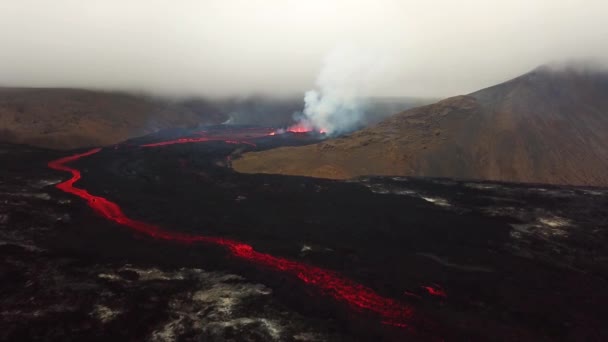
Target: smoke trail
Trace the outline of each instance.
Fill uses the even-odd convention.
[[[332,50],[326,57],[321,70],[316,80],[316,88],[305,93],[304,99],[305,105],[303,112],[295,118],[299,121],[297,126],[312,130],[323,131],[329,135],[333,135],[351,131],[360,127],[362,122],[367,104],[365,97],[382,77],[386,68],[386,59],[376,50],[365,50],[352,46],[341,46]]]

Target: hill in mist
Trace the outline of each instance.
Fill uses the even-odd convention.
[[[177,102],[122,93],[93,91],[77,89],[15,88],[0,88],[0,140],[15,143],[23,143],[43,147],[65,149],[118,143],[128,138],[153,132],[159,129],[171,127],[195,127],[202,124],[220,123],[228,118],[207,102],[193,100]]]
[[[484,179],[507,181],[608,186],[608,80],[608,73],[596,71],[542,67],[507,82],[463,96],[452,97],[434,104],[404,111],[371,127],[334,139],[303,147],[288,147],[262,152],[248,153],[234,163],[235,170],[252,173],[276,173],[342,179],[365,175],[403,175]]]
[[[294,114],[302,110],[303,101],[301,96],[279,97],[258,96],[226,98],[212,98],[194,97],[177,100],[115,92],[107,92],[78,89],[32,88],[0,88],[0,141],[28,144],[48,148],[67,149],[91,146],[101,146],[114,144],[131,138],[168,128],[193,128],[211,124],[225,123],[247,125],[257,125],[281,128],[294,124]],[[373,98],[366,101],[369,105],[365,116],[361,123],[363,125],[377,122],[397,111],[432,102],[431,100],[414,98]]]

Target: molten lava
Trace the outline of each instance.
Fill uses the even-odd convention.
[[[313,130],[313,128],[303,123],[298,123],[287,128],[286,130],[287,132],[296,133],[305,133],[312,132]]]
[[[103,197],[92,195],[87,190],[74,187],[75,182],[81,179],[81,172],[77,169],[65,165],[68,163],[101,152],[101,147],[86,152],[66,157],[49,162],[48,166],[52,169],[71,173],[72,177],[56,186],[58,189],[84,199],[93,210],[104,218],[156,239],[171,241],[187,244],[198,243],[212,244],[225,247],[234,256],[271,269],[292,275],[305,283],[318,289],[337,300],[346,303],[357,311],[364,311],[379,316],[382,323],[402,328],[410,328],[409,322],[413,315],[412,308],[393,299],[382,297],[371,289],[359,284],[332,271],[256,251],[252,246],[241,242],[218,237],[195,235],[165,230],[158,226],[130,218],[125,215],[119,205]],[[144,147],[160,146],[178,143],[187,143],[211,140],[206,138],[188,138],[158,143],[142,145]]]
[[[271,132],[267,135],[273,136],[278,134],[291,133],[301,134],[308,133],[315,133],[323,135],[327,133],[325,129],[316,129],[310,125],[304,122],[301,122],[288,127],[284,129],[280,129]]]
[[[426,290],[430,295],[440,297],[446,299],[447,297],[447,293],[439,285],[435,284],[433,287],[433,285],[427,286],[422,286],[422,288]]]

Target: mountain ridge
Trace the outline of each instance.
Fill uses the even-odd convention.
[[[203,101],[198,102],[194,100],[178,102],[128,93],[67,88],[24,88],[2,87],[0,91],[0,140],[7,142],[25,144],[46,148],[65,149],[114,144],[135,136],[147,134],[163,128],[178,127],[195,127],[202,124],[214,124],[224,122],[228,117],[215,110],[212,105]]]
[[[236,171],[254,173],[275,173],[341,179],[367,175],[416,176],[479,179],[501,181],[608,186],[608,78],[608,74],[601,72],[582,72],[574,70],[555,70],[541,67],[506,82],[465,95],[452,97],[427,106],[419,107],[396,114],[374,126],[314,145],[248,153],[233,163]]]

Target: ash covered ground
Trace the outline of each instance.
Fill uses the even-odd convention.
[[[128,218],[155,225],[170,233],[228,239],[254,248],[243,252],[212,243],[191,243],[151,236],[101,216],[81,198],[55,188],[71,174],[50,169],[46,163],[72,154],[14,145],[0,145],[3,168],[0,173],[0,340],[201,340],[205,341],[528,340],[604,341],[608,339],[608,262],[608,189],[396,177],[366,177],[346,182],[286,176],[239,174],[230,169],[231,161],[245,151],[318,142],[318,137],[302,134],[268,135],[265,129],[210,127],[203,132],[179,130],[166,131],[105,148],[96,153],[65,164],[83,175],[73,186],[118,204]],[[323,273],[322,280],[338,282],[331,288],[306,273]],[[272,259],[284,261],[289,266],[274,266]],[[176,144],[157,144],[187,138]],[[390,308],[374,307],[387,302]],[[408,315],[393,312],[408,309]]]

